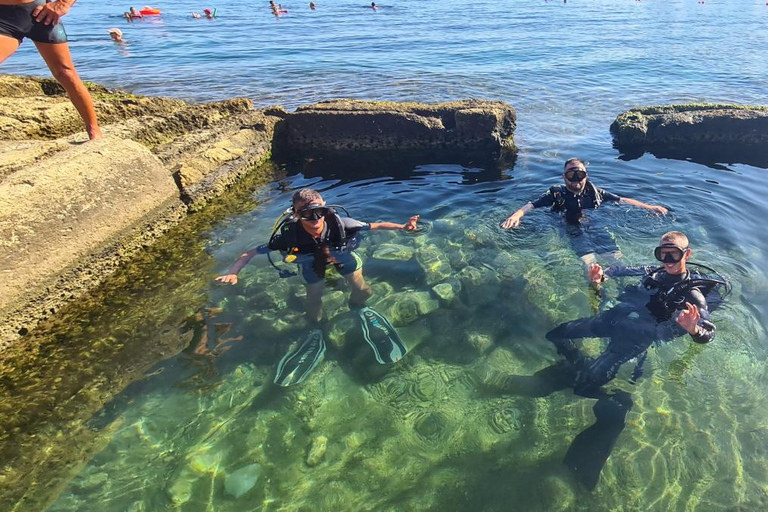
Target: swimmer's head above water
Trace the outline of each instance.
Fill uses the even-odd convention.
[[[564,171],[563,175],[565,184],[567,189],[575,194],[579,194],[585,190],[588,174],[586,169],[586,165],[583,160],[576,158],[571,158],[566,161],[564,165]]]

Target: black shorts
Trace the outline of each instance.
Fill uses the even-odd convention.
[[[36,21],[31,15],[36,6],[45,5],[46,0],[36,0],[32,2],[16,5],[0,5],[0,35],[9,36],[21,41],[26,37],[36,42],[57,44],[67,42],[67,36],[64,26],[60,23],[53,25],[45,25]]]

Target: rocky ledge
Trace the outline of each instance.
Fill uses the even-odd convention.
[[[502,102],[470,100],[433,104],[381,102],[348,100],[334,100],[300,107],[280,124],[276,137],[276,150],[313,154],[321,152],[438,150],[462,152],[467,151],[497,152],[514,149],[513,137],[516,126],[516,113],[512,107]]]
[[[711,158],[759,165],[768,150],[768,107],[703,103],[699,104],[659,106],[636,108],[620,114],[610,127],[617,149],[630,154],[646,151],[665,156],[679,153],[681,158],[694,158],[698,155],[707,154],[706,158]]]
[[[55,313],[62,306],[100,283],[112,271],[150,244],[191,211],[201,207],[270,156],[276,147],[293,156],[362,151],[389,151],[396,150],[446,152],[471,150],[494,154],[514,147],[515,110],[503,103],[469,100],[435,105],[341,100],[304,106],[291,115],[279,107],[256,110],[249,99],[236,99],[197,105],[177,99],[144,97],[88,83],[105,137],[102,141],[88,142],[79,116],[59,85],[54,80],[0,75],[0,350],[35,327],[39,321]],[[274,178],[265,172],[264,182]]]

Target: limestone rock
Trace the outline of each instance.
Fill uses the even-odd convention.
[[[414,253],[412,248],[403,245],[384,243],[386,244],[380,244],[373,253],[372,258],[389,261],[407,261],[411,259]]]
[[[58,277],[74,267],[87,274],[90,269],[88,258],[93,257],[107,245],[139,227],[149,218],[179,206],[178,191],[173,180],[157,159],[147,149],[135,142],[107,139],[80,145],[72,145],[59,152],[55,160],[45,160],[17,171],[0,182],[0,308],[0,315],[37,292],[55,285]],[[98,283],[101,277],[97,275],[87,277]]]
[[[254,463],[239,469],[227,476],[225,480],[225,493],[237,499],[241,497],[253,488],[257,482],[261,472],[261,467],[258,463]]]
[[[620,114],[612,124],[610,129],[618,148],[626,153],[639,153],[650,151],[660,156],[704,158],[746,163],[763,167],[768,166],[768,107],[704,103],[700,104],[659,106],[636,108]]]
[[[516,125],[516,113],[512,107],[502,102],[470,100],[436,104],[401,103],[347,100],[335,100],[300,107],[296,112],[285,119],[276,135],[276,142],[280,147],[302,152],[343,151],[364,151],[449,149],[456,150],[488,150],[513,149],[513,136]]]
[[[321,435],[314,438],[310,447],[306,462],[308,466],[315,467],[321,463],[327,450],[327,443],[328,439],[324,436]]]
[[[453,274],[453,270],[446,255],[438,246],[431,244],[419,248],[416,254],[417,260],[423,271],[425,276],[425,281],[427,285],[432,285],[444,280]]]

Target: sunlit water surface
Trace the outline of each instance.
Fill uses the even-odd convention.
[[[768,8],[760,2],[628,1],[425,2],[399,1],[374,12],[348,0],[309,11],[305,5],[283,4],[291,12],[277,21],[262,7],[222,2],[215,21],[190,19],[188,6],[159,2],[163,19],[125,24],[116,6],[82,0],[66,20],[78,69],[85,78],[137,92],[207,100],[244,95],[261,105],[281,103],[288,107],[333,97],[429,101],[474,97],[506,100],[519,110],[518,161],[496,168],[435,164],[397,168],[370,164],[353,174],[288,166],[284,179],[249,193],[256,208],[225,210],[212,225],[181,235],[173,253],[143,267],[142,283],[109,292],[131,315],[81,315],[76,335],[56,335],[74,360],[84,345],[107,342],[128,348],[134,340],[176,337],[187,347],[181,354],[160,362],[88,421],[87,428],[104,436],[104,446],[66,479],[51,510],[432,510],[723,510],[764,508],[768,487],[768,411],[766,406],[766,244],[763,220],[768,216],[766,170],[741,164],[664,160],[648,155],[632,161],[619,160],[606,129],[617,113],[634,105],[697,101],[763,102],[768,80],[763,50],[768,46]],[[735,292],[714,315],[719,331],[714,343],[700,348],[685,337],[651,349],[645,376],[635,385],[629,384],[630,364],[609,387],[630,391],[635,404],[595,491],[583,490],[560,463],[574,436],[594,422],[593,401],[562,391],[539,399],[486,389],[490,374],[531,375],[559,360],[544,334],[558,323],[591,314],[596,304],[559,217],[546,211],[533,211],[513,233],[498,229],[498,221],[560,180],[561,161],[575,154],[589,160],[592,180],[611,191],[672,209],[665,218],[631,207],[604,206],[592,219],[613,234],[628,264],[650,263],[658,235],[675,228],[690,235],[695,259],[731,277]],[[245,268],[238,286],[214,286],[211,280],[244,250],[267,240],[274,219],[286,208],[292,190],[311,185],[360,220],[402,221],[418,212],[431,229],[416,236],[395,232],[370,232],[360,249],[366,276],[376,293],[370,304],[389,316],[412,351],[391,368],[377,365],[348,312],[344,281],[330,274],[325,298],[327,359],[304,384],[284,391],[270,385],[275,366],[287,348],[308,330],[302,319],[302,286],[298,276],[282,280],[263,258]],[[6,72],[45,73],[32,46],[26,45],[1,68]],[[175,277],[171,298],[190,282],[203,282],[183,305],[159,301],[170,275]],[[463,288],[452,302],[437,298],[433,285],[458,280]],[[129,45],[116,47],[105,36],[110,25],[123,28]],[[86,359],[68,370],[93,389]],[[174,323],[152,323],[164,310],[186,310]],[[62,424],[33,427],[48,434],[72,427]],[[598,354],[601,341],[589,340],[586,349]],[[135,315],[134,304],[146,304],[145,316]]]

